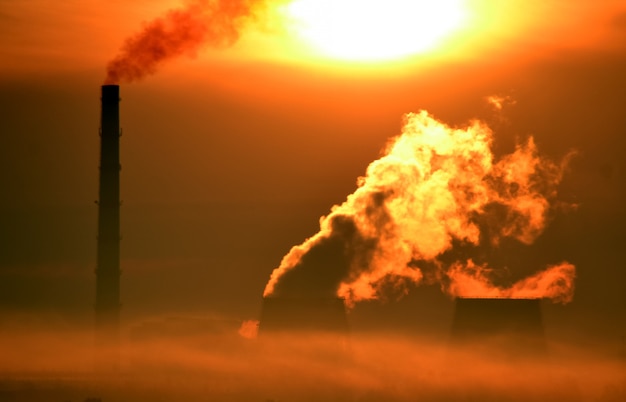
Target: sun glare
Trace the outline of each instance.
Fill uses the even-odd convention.
[[[286,14],[290,21],[295,34],[321,54],[333,58],[350,61],[370,61],[374,62],[397,59],[434,49],[445,36],[462,27],[467,15],[462,0],[295,0],[286,6]]]

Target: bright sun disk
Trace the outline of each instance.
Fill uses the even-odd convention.
[[[379,61],[397,59],[429,50],[436,46],[443,37],[460,28],[466,18],[466,11],[462,0],[295,0],[286,6],[286,13],[291,22],[296,35],[325,55],[339,59],[353,61]]]

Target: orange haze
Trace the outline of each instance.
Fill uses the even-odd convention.
[[[617,359],[592,356],[586,351],[565,345],[552,345],[555,352],[552,363],[543,360],[523,359],[514,364],[482,353],[480,349],[471,347],[452,349],[443,342],[425,338],[373,334],[350,338],[350,349],[339,351],[336,338],[329,334],[316,333],[261,339],[254,341],[240,337],[233,331],[196,335],[182,334],[178,335],[164,334],[155,339],[130,341],[123,350],[123,370],[117,375],[93,371],[90,360],[92,353],[89,333],[69,330],[60,332],[40,327],[40,331],[4,331],[0,335],[0,370],[5,376],[0,383],[0,394],[14,401],[84,400],[98,397],[105,401],[192,401],[197,400],[234,401],[312,401],[382,400],[389,401],[439,400],[523,401],[534,400],[576,401],[589,400],[604,402],[621,400],[624,395],[623,366]]]

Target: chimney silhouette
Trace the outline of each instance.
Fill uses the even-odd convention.
[[[95,335],[97,354],[110,365],[117,367],[119,355],[120,295],[120,186],[119,182],[121,166],[119,159],[119,138],[121,134],[119,124],[119,85],[102,85],[101,90],[101,122],[100,135],[101,139],[100,154],[99,183],[97,251],[95,318]]]

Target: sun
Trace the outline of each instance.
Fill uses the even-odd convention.
[[[463,0],[294,0],[285,6],[285,13],[290,22],[293,33],[322,55],[348,61],[370,61],[374,62],[398,59],[427,51],[437,46],[444,37],[461,28],[467,15]]]

